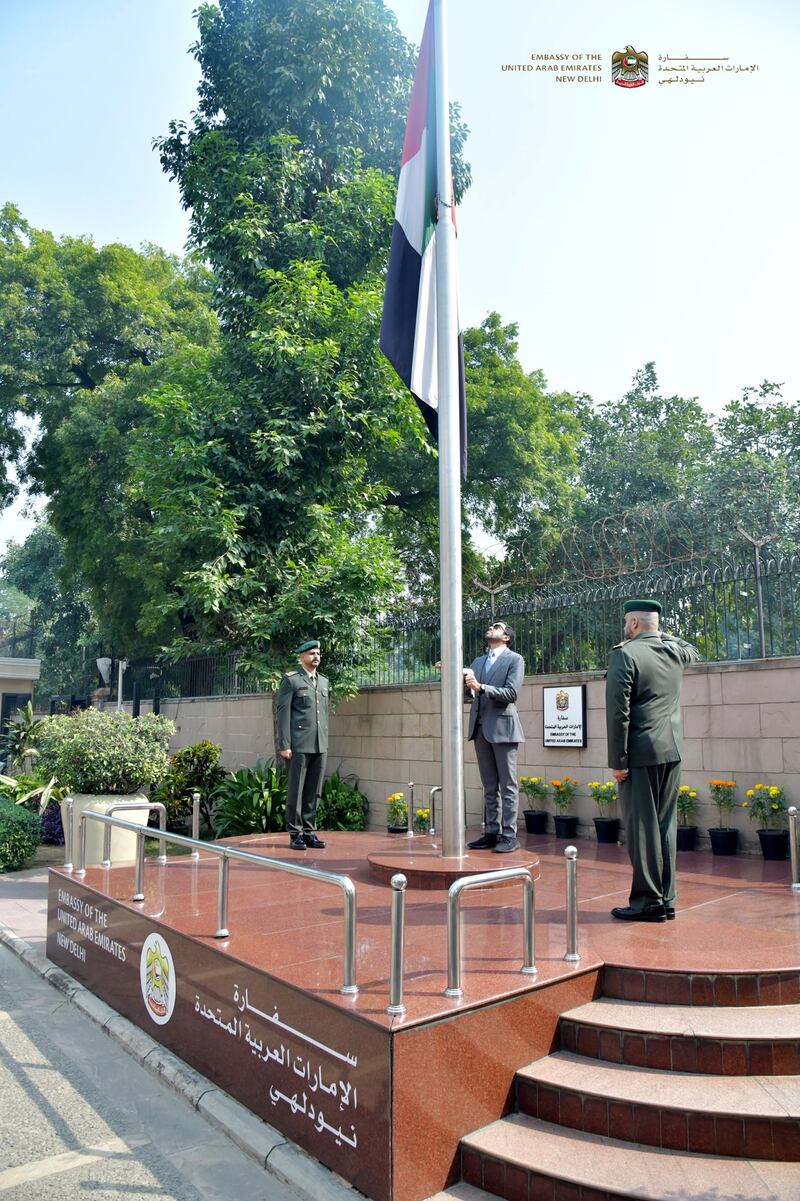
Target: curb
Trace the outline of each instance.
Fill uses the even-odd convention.
[[[44,980],[63,993],[66,999],[103,1030],[142,1066],[159,1077],[237,1146],[304,1201],[360,1201],[362,1195],[346,1181],[327,1168],[189,1066],[35,950],[9,927],[0,922],[0,945],[6,946]]]

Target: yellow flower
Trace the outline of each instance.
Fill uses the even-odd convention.
[[[749,797],[753,797],[755,794],[753,789],[750,789],[746,791],[746,796]]]
[[[696,790],[692,790],[689,794],[691,798],[696,798],[697,794]]]
[[[776,786],[772,786],[769,790],[770,798],[777,798],[780,794],[780,789]]]
[[[742,802],[742,807],[748,808],[749,806],[749,802],[745,801],[746,802]],[[750,795],[749,792],[748,795]]]
[[[781,807],[778,803],[773,803],[771,807],[773,811],[779,811]]]
[[[761,790],[765,787],[762,783],[757,783],[755,786],[755,790],[757,790],[757,791]]]

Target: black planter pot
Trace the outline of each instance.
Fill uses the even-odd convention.
[[[554,817],[554,824],[556,837],[566,839],[574,839],[577,835],[578,820],[577,816],[571,815],[556,814]]]
[[[676,851],[692,851],[696,849],[698,830],[698,826],[678,825],[677,828]]]
[[[548,811],[541,810],[525,809],[523,813],[527,833],[539,835],[546,833],[547,825]]]
[[[764,860],[786,860],[789,849],[789,830],[758,829],[757,831]]]
[[[390,834],[403,834],[407,833],[407,824],[403,823],[405,824],[389,825],[387,827],[387,832]]]
[[[714,855],[723,856],[731,856],[737,854],[739,830],[735,828],[712,827],[708,831]]]
[[[598,843],[615,844],[619,841],[620,821],[618,817],[601,816],[593,818]]]

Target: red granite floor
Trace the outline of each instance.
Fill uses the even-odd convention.
[[[463,999],[446,999],[446,892],[412,891],[407,892],[405,963],[405,1017],[392,1019],[384,1012],[388,1003],[390,889],[369,876],[366,853],[398,845],[397,838],[374,833],[329,833],[325,850],[300,854],[289,850],[285,834],[236,840],[236,844],[269,857],[303,863],[350,876],[357,890],[357,997],[341,996],[343,926],[340,893],[329,885],[238,863],[230,865],[229,939],[216,941],[217,857],[174,858],[165,867],[147,860],[144,905],[132,907],[242,962],[248,963],[383,1027],[408,1026],[472,1008],[610,964],[668,970],[735,972],[792,969],[800,967],[800,893],[790,889],[790,863],[768,863],[753,857],[715,858],[708,852],[679,853],[677,920],[657,925],[620,923],[609,917],[612,906],[626,903],[631,871],[623,848],[578,839],[579,965],[566,963],[564,842],[549,836],[526,836],[524,847],[538,856],[540,864],[535,890],[536,977],[521,976],[522,950],[521,888],[513,885],[463,895]],[[132,867],[103,868],[88,868],[82,883],[128,905],[133,889]],[[486,870],[502,866],[491,853],[484,853]]]

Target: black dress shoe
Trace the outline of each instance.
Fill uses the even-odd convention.
[[[320,839],[314,832],[310,834],[304,834],[303,838],[306,846],[310,848],[321,849],[325,847],[326,845],[325,841]]]
[[[507,836],[500,836],[497,840],[494,850],[495,853],[508,853],[519,849],[520,845],[518,838]]]
[[[498,836],[495,834],[483,834],[480,838],[468,843],[468,849],[483,850],[494,849],[498,841]]]
[[[676,914],[675,907],[665,906],[665,911],[667,920],[675,920]]]
[[[613,908],[611,912],[612,917],[620,920],[648,922],[663,922],[667,920],[667,916],[664,906],[660,904],[638,909],[631,906]]]
[[[305,839],[300,836],[295,836],[290,841],[290,849],[303,850],[307,849]]]

